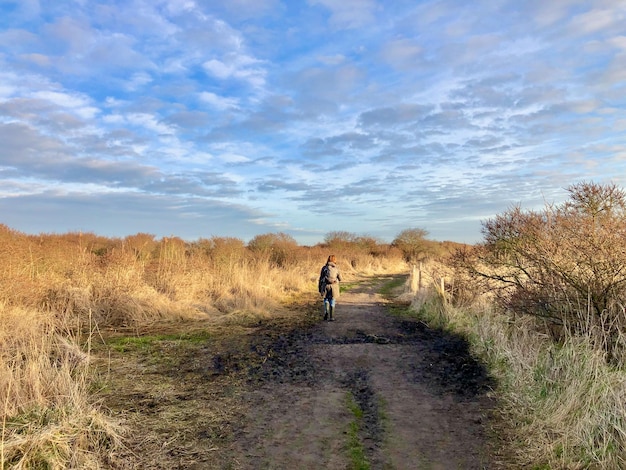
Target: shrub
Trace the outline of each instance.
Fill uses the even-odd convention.
[[[270,261],[273,265],[280,267],[284,267],[290,264],[294,264],[294,259],[298,246],[296,240],[290,235],[283,233],[267,233],[269,234],[257,235],[248,243],[248,248],[255,253],[264,257]]]
[[[501,305],[513,313],[529,314],[541,318],[551,334],[557,339],[562,339],[566,333],[591,334],[612,358],[623,347],[620,333],[623,329],[626,281],[626,193],[614,185],[602,185],[584,182],[568,187],[570,199],[561,205],[547,205],[543,211],[523,211],[517,206],[484,223],[485,241],[474,250],[466,252],[459,257],[475,276],[488,279]]]

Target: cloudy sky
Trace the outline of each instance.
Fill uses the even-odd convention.
[[[517,204],[530,209],[566,199],[565,187],[582,180],[626,186],[626,2],[619,0],[300,0],[0,0],[0,223],[25,233],[84,231],[117,238],[145,231],[158,237],[174,235],[190,240],[227,235],[247,240],[258,234],[285,232],[302,244],[317,244],[330,231],[345,231],[390,241],[404,228],[424,228],[432,239],[474,243],[481,240],[481,222]]]

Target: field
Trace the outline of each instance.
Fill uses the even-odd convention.
[[[115,240],[84,233],[27,235],[0,226],[0,347],[0,393],[2,408],[1,468],[216,468],[409,468],[418,464],[430,468],[622,468],[626,463],[626,422],[621,251],[612,249],[621,232],[608,222],[589,224],[586,212],[557,210],[558,214],[527,214],[514,210],[486,224],[487,241],[472,248],[430,241],[417,250],[409,236],[393,246],[363,237],[336,236],[323,245],[304,248],[284,234],[264,234],[245,244],[239,239],[213,238],[191,242],[142,234]],[[330,253],[337,253],[344,280],[336,322],[322,322],[317,287],[318,271]],[[564,231],[581,232],[580,225],[594,229],[582,239],[563,238]]]

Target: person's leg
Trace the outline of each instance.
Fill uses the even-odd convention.
[[[323,301],[324,309],[324,315],[323,319],[328,321],[330,308],[330,303],[329,299],[325,297]]]
[[[331,300],[330,298],[329,316],[329,320],[331,321],[335,321],[334,317],[333,316],[335,308],[336,301],[333,297]]]

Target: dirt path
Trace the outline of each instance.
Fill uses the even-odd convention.
[[[343,294],[337,308],[337,322],[324,322],[298,340],[303,343],[300,350],[291,357],[301,377],[289,376],[270,381],[249,394],[251,406],[235,448],[242,468],[284,469],[289,468],[353,468],[348,448],[361,445],[365,460],[375,469],[468,469],[495,468],[487,447],[485,432],[491,403],[484,393],[488,388],[488,381],[481,366],[468,356],[465,344],[459,339],[431,331],[420,323],[396,320],[387,313],[375,286],[369,285]],[[359,428],[356,444],[349,430],[355,420]],[[354,405],[361,411],[362,419],[355,418]]]
[[[176,361],[150,360],[144,356],[126,354],[122,362],[113,362],[113,368],[126,367],[126,380],[105,396],[105,402],[137,430],[129,445],[128,454],[116,457],[115,466],[125,468],[266,469],[498,469],[488,437],[493,402],[489,397],[490,383],[483,368],[469,356],[466,344],[459,338],[430,329],[418,321],[395,318],[387,312],[382,298],[376,293],[384,279],[375,284],[363,284],[341,295],[335,322],[314,321],[313,326],[293,330],[278,328],[275,334],[259,335],[258,329],[248,333],[245,346],[223,342],[205,343],[199,348],[179,349]],[[180,347],[161,342],[159,351]],[[131,356],[138,358],[137,364],[129,360]]]

